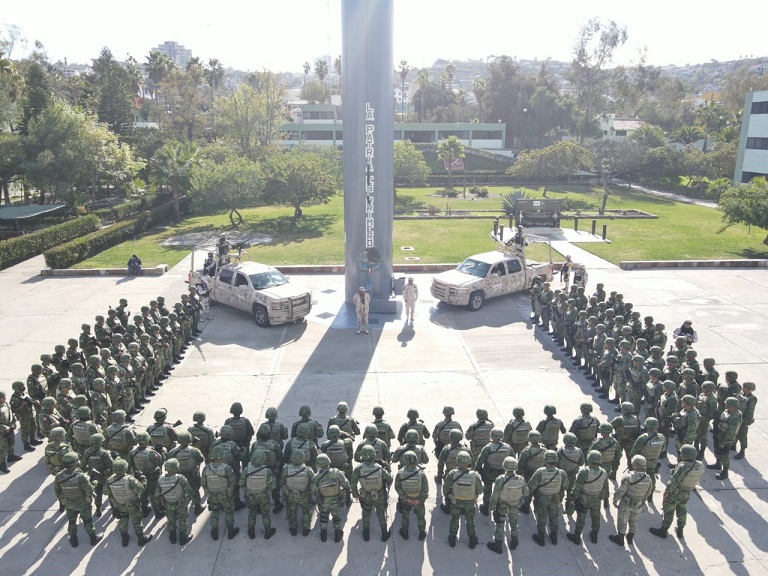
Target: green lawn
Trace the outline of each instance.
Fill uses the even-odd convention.
[[[677,202],[621,188],[610,195],[608,209],[632,208],[655,214],[660,218],[653,220],[598,220],[598,230],[607,222],[610,244],[582,244],[583,248],[610,261],[742,258],[768,258],[768,247],[762,244],[765,232],[757,229],[750,231],[745,226],[735,226],[718,235],[722,215],[716,210]],[[240,229],[271,235],[274,240],[273,245],[254,247],[249,250],[252,259],[273,264],[338,264],[344,262],[343,199],[337,195],[329,204],[304,208],[304,218],[294,225],[292,219],[292,209],[287,207],[264,207],[241,210],[246,222]],[[424,220],[396,220],[394,224],[393,262],[405,264],[407,256],[416,256],[426,263],[458,262],[468,255],[493,249],[495,244],[488,237],[494,214],[489,212],[487,219],[476,220],[446,219]],[[160,247],[159,242],[170,236],[193,232],[232,230],[227,211],[188,218],[178,225],[169,228],[151,230],[143,236],[115,247],[77,265],[81,268],[124,266],[131,254],[136,253],[142,258],[145,267],[167,264],[172,267],[188,254],[190,250]],[[501,210],[501,199],[497,197],[520,187],[489,188],[492,198],[484,199],[441,198],[430,188],[398,188],[397,208],[418,210],[434,204],[444,213],[449,210]],[[602,195],[601,188],[573,185],[567,187],[552,187],[547,191],[550,198],[567,198],[599,208]],[[533,247],[529,253],[534,259],[548,259],[543,247]],[[531,196],[541,197],[541,190],[525,189]],[[589,229],[591,222],[582,220],[581,229]],[[402,251],[401,246],[412,246],[414,251]],[[563,219],[563,226],[572,226],[572,221]]]

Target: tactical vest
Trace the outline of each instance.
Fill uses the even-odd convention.
[[[285,471],[286,485],[288,490],[295,492],[302,492],[306,490],[309,484],[309,476],[307,472],[308,468],[304,465],[296,466],[290,463]]]
[[[277,462],[277,457],[274,451],[265,446],[261,442],[257,442],[251,452],[251,457],[258,452],[264,454],[265,458],[264,464],[273,469]]]
[[[62,497],[71,500],[83,500],[84,496],[80,486],[80,480],[81,472],[77,471],[67,476],[64,476],[59,482]],[[61,475],[70,474],[67,472],[60,472]]]
[[[181,477],[176,475],[170,476],[166,475],[159,478],[158,482],[161,492],[162,497],[166,502],[173,503],[180,501],[184,496],[184,492],[181,483]]]
[[[494,445],[492,442],[487,453],[486,463],[489,468],[496,470],[502,470],[502,466],[505,458],[512,455],[512,451],[509,445],[503,443],[499,444],[494,450]]]
[[[727,411],[721,413],[718,423],[718,435],[725,435],[727,432],[730,425],[731,418]]]
[[[88,467],[91,469],[101,472],[105,472],[106,468],[104,465],[102,457],[101,449],[94,449],[86,453],[87,457]]]
[[[220,439],[212,444],[212,450],[217,446],[221,446],[223,449],[223,453],[221,458],[223,462],[231,467],[233,467],[235,463],[235,458],[232,452],[232,448],[234,444],[231,440],[226,440]]]
[[[452,485],[452,493],[455,498],[460,501],[475,501],[477,498],[475,487],[476,478],[471,471],[464,471],[463,473],[457,474]]]
[[[276,442],[282,446],[283,439],[282,434],[282,427],[279,423],[275,422],[266,422],[270,427],[270,439]]]
[[[602,468],[595,469],[590,467],[586,469],[588,472],[587,479],[584,483],[581,492],[586,496],[597,496],[601,494],[605,483],[606,471]]]
[[[678,485],[678,490],[691,490],[695,488],[705,471],[702,463],[695,460],[694,462],[685,464],[687,470],[684,477]]]
[[[545,468],[542,473],[541,481],[537,490],[540,495],[545,496],[552,496],[560,492],[562,481],[561,471],[556,468],[551,469]]]
[[[545,454],[546,450],[540,446],[531,446],[529,452],[529,456],[525,463],[526,469],[530,472],[534,472],[540,468],[545,465]]]
[[[401,486],[406,495],[410,498],[417,498],[421,493],[423,472],[417,468],[417,470],[408,472],[404,471],[400,471],[401,482]]]
[[[329,471],[320,472],[321,476],[318,481],[318,490],[323,497],[330,498],[338,496],[341,490],[341,484],[336,474],[338,473],[331,474]]]
[[[645,497],[652,482],[651,477],[643,472],[633,471],[629,473],[628,482],[628,487],[625,496],[634,502],[639,501]]]
[[[389,424],[385,421],[381,420],[377,420],[372,423],[376,426],[378,438],[380,439],[388,445],[391,439],[389,433]]]
[[[150,461],[150,453],[148,448],[140,448],[133,453],[132,458],[134,469],[143,473],[147,474],[155,468]]]
[[[542,442],[546,445],[556,444],[559,439],[559,433],[563,422],[558,419],[554,418],[549,420],[545,420],[544,429],[542,433]]]
[[[332,425],[334,424],[342,431],[346,433],[350,436],[354,438],[355,433],[352,427],[352,419],[348,417],[342,420],[338,415],[333,419]]]
[[[709,397],[706,396],[706,394],[702,393],[697,400],[696,406],[702,418],[709,419],[710,416],[713,416],[716,409],[716,400],[713,396],[711,397],[713,401],[709,401]]]
[[[232,440],[241,445],[245,444],[248,441],[247,432],[246,418],[238,417],[240,418],[233,418],[229,419],[224,423],[229,425],[232,429]]]
[[[499,501],[513,507],[518,506],[520,501],[523,496],[523,490],[526,484],[525,479],[516,475],[514,476],[507,476],[503,478],[499,492]]]
[[[109,484],[112,495],[116,502],[121,505],[126,505],[134,501],[138,500],[138,496],[134,491],[130,489],[130,476],[124,476],[114,480],[110,479]]]
[[[169,456],[178,460],[179,464],[179,472],[186,475],[197,469],[199,465],[192,457],[192,451],[190,447],[182,447],[172,452]]]
[[[69,450],[68,446],[60,444],[56,444],[52,443],[47,444],[45,448],[45,453],[48,458],[50,465],[56,468],[61,468],[62,466],[61,458],[63,454],[66,454]]]
[[[367,492],[378,492],[384,487],[384,478],[382,468],[374,464],[372,469],[368,465],[363,464],[360,472],[359,483],[363,490]]]
[[[601,452],[602,458],[602,464],[608,464],[612,463],[617,449],[619,448],[619,444],[614,440],[614,441],[602,448],[596,448]],[[613,440],[610,436],[607,441]]]
[[[189,433],[196,439],[195,443],[197,448],[200,449],[203,454],[207,454],[209,452],[211,445],[210,436],[207,430],[196,424],[188,428]]]
[[[107,428],[105,431],[109,448],[116,451],[124,450],[129,447],[125,437],[125,432],[128,428],[127,424],[119,426],[115,425]]]
[[[638,453],[646,458],[647,463],[651,463],[657,461],[665,446],[665,438],[661,435],[657,433],[648,433],[646,441]]]
[[[532,425],[527,421],[513,421],[511,423],[511,427],[510,442],[514,444],[525,444],[528,438],[528,434],[532,429]]]
[[[639,435],[640,427],[640,423],[636,416],[622,416],[622,426],[615,429],[617,440],[623,445],[634,442]]]
[[[372,442],[368,440],[364,440],[363,446],[368,445],[374,448],[376,454],[375,458],[378,460],[384,460],[383,455],[382,444],[377,438],[377,441]]]
[[[589,421],[585,421],[583,418],[578,428],[576,428],[575,433],[581,443],[586,444],[590,443],[597,437],[598,421],[593,417],[589,417]]]
[[[447,445],[451,443],[450,438],[450,431],[454,429],[459,429],[461,428],[459,423],[453,420],[447,422],[443,421],[438,426],[438,439],[442,444]]]
[[[344,442],[340,440],[335,440],[326,446],[325,452],[331,461],[331,465],[339,469],[343,469],[347,467],[348,463],[348,456]]]
[[[486,420],[481,422],[475,427],[473,436],[470,441],[476,446],[482,447],[490,442],[490,433],[494,425],[490,421]]]
[[[413,423],[407,423],[406,432],[413,430],[417,431],[418,437],[418,443],[424,445],[424,427],[423,423],[417,421]]]
[[[229,482],[223,465],[210,464],[205,470],[207,471],[206,478],[207,489],[212,494],[218,494],[226,492],[229,487]],[[216,470],[221,469],[221,474]]]
[[[568,474],[572,473],[579,467],[579,463],[583,454],[583,452],[577,447],[564,446],[559,453],[560,456],[558,464],[559,468],[563,470]]]
[[[256,495],[265,493],[268,487],[268,480],[269,470],[267,466],[263,465],[253,469],[249,467],[246,471],[246,479],[245,486],[248,494]]]
[[[291,452],[298,451],[304,453],[305,462],[310,462],[311,457],[310,446],[311,442],[306,439],[293,438],[290,441]]]
[[[739,409],[742,413],[743,414],[745,413],[748,407],[748,397],[742,394],[741,394],[737,397],[739,401]]]
[[[445,462],[445,468],[446,472],[454,469],[458,467],[457,459],[458,453],[467,448],[461,444],[456,446],[449,446]]]
[[[168,426],[163,423],[156,423],[149,426],[148,431],[152,440],[153,444],[162,444],[166,449],[170,448],[173,442],[168,432]]]
[[[76,442],[80,445],[85,446],[89,445],[91,434],[92,436],[91,422],[79,420],[72,424],[73,436]]]

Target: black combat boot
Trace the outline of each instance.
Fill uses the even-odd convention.
[[[567,533],[566,535],[567,539],[574,543],[575,544],[580,545],[581,543],[581,537],[580,533]]]
[[[667,538],[668,532],[669,531],[665,528],[652,528],[649,528],[649,531],[656,536],[660,537],[661,538]]]
[[[95,533],[89,534],[90,542],[91,546],[95,546],[96,544],[102,540],[103,536],[102,534],[98,534],[94,532]]]
[[[146,544],[153,539],[153,535],[149,534],[151,535],[143,535],[138,538],[138,547],[142,547]]]
[[[558,532],[556,531],[550,533],[550,540],[553,545],[557,545],[558,541]]]
[[[681,526],[677,526],[676,529],[676,534],[679,539],[684,539],[683,531],[683,527]]]
[[[213,540],[218,540],[219,538],[219,532],[218,527],[214,528],[211,528],[211,536]]]
[[[635,534],[631,532],[630,532],[626,534],[626,541],[628,545],[633,545],[634,536]]]
[[[320,536],[321,542],[327,542],[327,528],[321,528],[320,532]]]
[[[124,533],[121,536],[122,547],[127,547],[129,544],[130,539],[128,533]]]
[[[172,544],[176,544],[177,542],[177,533],[174,529],[174,531],[169,531],[169,539]]]
[[[311,530],[310,528],[303,528],[302,533],[303,537],[307,537],[309,534]]]
[[[387,542],[391,535],[391,530],[382,530],[381,542]]]
[[[0,472],[5,473],[9,473],[10,471],[8,468],[6,463],[5,462],[1,462],[3,463],[0,463]]]
[[[478,542],[478,540],[477,536],[470,536],[469,541],[469,547],[470,549],[474,549],[476,546]]]
[[[424,541],[425,540],[427,535],[426,531],[420,531],[419,534],[419,539],[420,541]]]
[[[272,527],[271,527],[267,530],[265,530],[265,534],[264,536],[265,540],[267,540],[271,538],[276,532],[276,528]]]
[[[189,534],[180,534],[179,539],[179,544],[182,546],[186,545],[186,544],[192,540],[192,536]]]
[[[231,540],[232,539],[239,533],[239,527],[228,527],[227,530],[227,538]]]
[[[370,539],[370,531],[369,527],[364,527],[363,530],[363,537],[364,541],[368,542]]]
[[[35,449],[28,441],[26,442],[24,442],[23,447],[25,451],[34,451]]]
[[[517,548],[519,541],[517,537],[510,537],[509,544],[509,546],[510,550],[514,550]]]
[[[625,538],[624,534],[619,533],[616,535],[609,535],[609,539],[616,544],[623,547],[625,542]]]
[[[722,469],[722,465],[720,461],[718,461],[713,464],[711,464],[707,465],[707,469],[717,470],[721,470]]]
[[[545,535],[542,531],[538,533],[533,535],[533,538],[535,542],[541,546],[545,546]]]
[[[409,532],[403,528],[400,528],[399,532],[401,536],[404,540],[408,540],[409,538]]]
[[[457,537],[454,535],[449,535],[448,539],[450,547],[455,549],[457,541]]]
[[[78,537],[77,534],[71,534],[69,537],[70,545],[74,548],[78,547],[79,543]]]
[[[255,526],[249,526],[247,529],[247,533],[249,538],[251,539],[255,539],[256,535],[255,532]]]
[[[594,530],[593,529],[590,533],[590,539],[592,543],[597,543],[598,541],[598,532]]]
[[[734,459],[739,460],[743,459],[745,456],[745,450],[743,447],[734,457]]]
[[[334,542],[336,543],[341,542],[341,541],[343,537],[343,531],[340,529],[335,529],[334,532]]]
[[[489,516],[489,509],[487,504],[484,503],[479,506],[479,511],[485,516]]]

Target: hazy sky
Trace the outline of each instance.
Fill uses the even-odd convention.
[[[767,12],[765,0],[735,0],[719,6],[687,0],[648,0],[641,2],[590,0],[574,1],[552,0],[547,2],[503,0],[395,0],[394,62],[406,59],[411,67],[429,66],[436,59],[485,59],[490,55],[507,55],[521,59],[552,59],[570,62],[573,44],[581,25],[592,16],[627,27],[629,40],[618,54],[615,63],[629,64],[637,60],[638,50],[646,46],[648,63],[655,65],[699,63],[768,55],[764,29]],[[342,0],[269,0],[201,2],[197,0],[174,0],[115,2],[88,0],[8,0],[0,13],[1,23],[18,25],[24,39],[43,42],[51,61],[67,58],[69,62],[88,63],[107,45],[119,61],[130,54],[143,63],[150,49],[167,40],[176,40],[204,60],[215,56],[225,65],[244,70],[301,71],[302,63],[327,54],[334,56],[341,53],[340,18]],[[11,56],[17,58],[25,54],[20,45]]]

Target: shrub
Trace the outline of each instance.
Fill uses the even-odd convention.
[[[437,192],[443,197],[455,198],[458,197],[458,191],[454,189],[442,189]]]
[[[0,242],[0,270],[35,256],[55,246],[61,245],[75,238],[87,235],[101,227],[101,220],[95,215],[88,215],[15,238]]]
[[[427,208],[427,211],[430,216],[434,216],[440,213],[441,213],[441,209],[438,206],[430,204]]]
[[[106,208],[94,211],[93,213],[99,216],[103,221],[110,222],[116,222],[125,220],[155,205],[155,197],[150,197],[144,196],[139,199],[121,203],[109,208]]]
[[[472,194],[476,195],[477,197],[486,198],[488,197],[489,193],[488,189],[485,187],[479,187],[475,186],[470,189]]]

